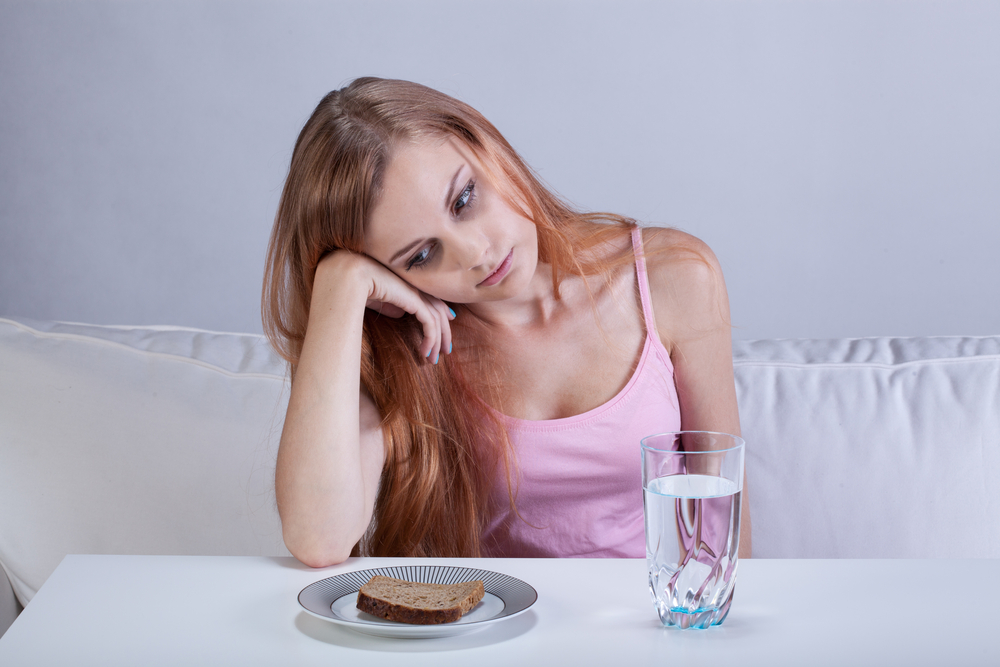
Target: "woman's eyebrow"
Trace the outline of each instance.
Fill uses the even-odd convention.
[[[452,200],[454,199],[454,191],[457,180],[465,165],[461,164],[451,180],[447,190],[445,193],[444,208],[446,211],[450,209]]]
[[[389,265],[393,263],[401,256],[405,254],[420,244],[424,239],[417,239],[417,240],[408,245],[393,255],[389,261]]]

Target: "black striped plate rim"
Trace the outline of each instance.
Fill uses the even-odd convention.
[[[482,569],[450,566],[424,565],[409,565],[367,569],[348,572],[318,581],[304,588],[297,597],[300,605],[312,613],[340,620],[331,610],[332,604],[345,595],[357,593],[373,576],[380,575],[417,583],[451,584],[479,580],[483,580],[485,592],[494,595],[504,603],[504,610],[490,618],[469,624],[488,622],[511,616],[527,609],[537,600],[537,593],[533,587],[521,580],[504,574]]]

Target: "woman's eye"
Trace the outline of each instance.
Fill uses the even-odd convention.
[[[431,256],[432,247],[425,247],[413,256],[412,256],[406,266],[406,270],[416,267],[420,267],[428,262]]]
[[[463,190],[454,204],[454,212],[458,213],[464,208],[470,205],[475,196],[474,192],[475,190],[475,181],[470,181]]]

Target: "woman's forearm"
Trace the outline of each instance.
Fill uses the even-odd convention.
[[[361,345],[363,317],[367,295],[363,273],[351,269],[349,258],[345,261],[321,264],[317,272],[306,335],[292,387],[277,459],[275,487],[284,540],[289,550],[304,563],[318,568],[345,560],[370,523],[382,457],[380,433],[361,432],[362,400],[360,392]]]

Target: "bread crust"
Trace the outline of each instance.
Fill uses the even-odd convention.
[[[376,575],[358,591],[357,608],[362,611],[387,620],[404,623],[427,625],[453,622],[459,619],[476,605],[484,596],[483,581],[467,582],[449,585],[435,584],[420,584]],[[474,584],[465,596],[444,609],[407,603],[399,601],[395,593],[416,590],[425,594],[453,595],[458,587],[468,587],[469,584]]]

